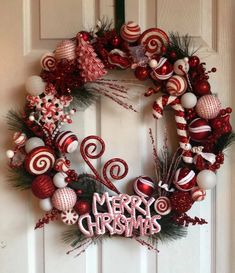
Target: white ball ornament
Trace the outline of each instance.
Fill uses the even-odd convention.
[[[197,103],[197,98],[193,93],[189,92],[190,93],[185,93],[181,98],[181,104],[184,108],[189,109],[195,107],[195,106]]]
[[[203,170],[198,173],[196,180],[199,187],[206,190],[214,188],[216,184],[216,175],[213,171],[209,170]]]
[[[44,198],[46,199],[41,199],[39,202],[39,207],[44,211],[51,211],[53,208],[52,201],[51,203],[51,198]]]
[[[153,59],[151,60],[150,60],[149,65],[151,68],[155,68],[159,65],[158,64],[157,60]]]
[[[7,150],[6,152],[6,156],[10,159],[14,157],[14,151],[10,150]]]
[[[55,174],[53,178],[53,182],[56,187],[58,188],[62,188],[66,187],[68,183],[65,180],[67,176],[67,174],[63,172],[59,172]]]
[[[25,149],[26,153],[28,153],[33,150],[33,149],[41,146],[45,146],[45,144],[43,140],[37,137],[32,137],[28,139],[25,143]]]
[[[188,58],[186,57],[187,58],[177,60],[174,64],[173,69],[175,73],[175,74],[183,76],[184,75],[188,73],[189,69],[189,67]]]
[[[30,76],[26,81],[25,86],[26,90],[30,95],[37,96],[43,93],[45,90],[46,83],[43,81],[41,77],[34,75],[35,76]]]

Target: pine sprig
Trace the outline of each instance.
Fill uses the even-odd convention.
[[[230,132],[230,133],[223,134],[217,141],[214,148],[215,149],[215,153],[219,153],[217,152],[222,151],[229,147],[229,146],[233,144],[234,141],[235,143],[235,134],[234,132]]]
[[[7,180],[11,183],[12,186],[17,188],[21,190],[23,190],[30,189],[31,187],[32,182],[34,177],[27,172],[26,172],[25,168],[9,168],[9,175]]]
[[[70,105],[71,108],[75,108],[79,110],[84,110],[88,107],[96,102],[98,98],[98,95],[91,91],[86,89],[85,86],[80,87],[82,88],[73,89],[72,92],[73,100]]]
[[[102,36],[107,32],[112,30],[113,28],[113,24],[114,26],[113,20],[108,18],[109,17],[104,16],[103,18],[102,16],[102,19],[98,21],[96,33],[94,33],[98,36]]]

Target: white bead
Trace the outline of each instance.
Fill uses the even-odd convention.
[[[29,118],[30,121],[34,121],[35,119],[36,118],[32,115],[30,115]]]
[[[55,174],[53,178],[53,182],[56,187],[58,188],[62,188],[66,187],[68,183],[65,180],[65,179],[67,176],[67,174],[63,172],[59,172]]]
[[[7,150],[6,152],[6,156],[9,158],[13,158],[14,156],[14,151],[10,150]]]
[[[152,68],[156,68],[158,64],[157,60],[153,59],[151,61],[150,59],[149,66]]]
[[[209,170],[201,170],[197,176],[197,183],[199,187],[206,190],[214,188],[216,184],[216,175],[213,171]]]
[[[181,98],[181,103],[184,108],[189,109],[194,107],[197,103],[197,97],[192,93],[185,93]]]
[[[43,93],[45,90],[46,83],[44,82],[43,81],[41,77],[34,75],[35,76],[31,76],[27,79],[25,84],[26,90],[28,93],[34,96],[37,96]]]
[[[189,62],[189,58],[187,57],[186,57],[183,59],[186,63]]]
[[[72,109],[71,111],[70,109],[70,114],[73,115],[74,115],[75,111]]]
[[[42,146],[45,146],[45,144],[43,140],[37,137],[31,137],[33,138],[29,138],[26,142],[25,145],[25,149],[26,153],[28,153],[34,149],[34,148]]]
[[[45,198],[47,199],[42,199],[39,201],[39,205],[42,210],[45,211],[51,211],[53,208],[53,206],[50,198]]]

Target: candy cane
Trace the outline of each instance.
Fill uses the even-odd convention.
[[[157,119],[158,119],[162,118],[163,114],[164,107],[168,105],[172,107],[175,111],[175,119],[177,126],[177,133],[179,137],[179,144],[180,146],[183,150],[183,160],[187,163],[191,163],[193,162],[193,158],[191,150],[191,146],[189,142],[189,139],[187,131],[187,122],[186,122],[184,109],[182,106],[178,97],[169,95],[164,95],[160,97],[154,102],[153,109],[153,116]]]

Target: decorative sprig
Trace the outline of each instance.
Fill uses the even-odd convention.
[[[22,190],[30,189],[33,180],[33,176],[26,172],[25,168],[9,168],[8,183],[9,181],[12,185],[12,186]]]
[[[230,132],[230,133],[223,134],[217,141],[214,148],[216,153],[220,152],[218,151],[223,151],[235,142],[235,134],[234,132]]]

